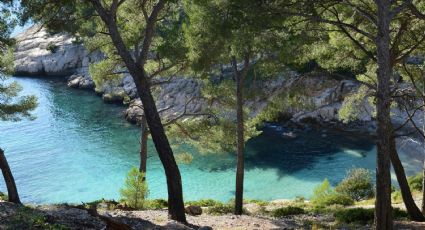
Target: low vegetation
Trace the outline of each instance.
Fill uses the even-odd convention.
[[[289,206],[287,207],[279,208],[272,211],[271,214],[272,216],[277,218],[282,217],[293,215],[297,215],[306,213],[306,212],[303,208],[294,206]]]
[[[148,194],[148,190],[147,183],[145,180],[145,174],[140,172],[139,172],[137,168],[133,167],[129,172],[125,181],[124,189],[123,187],[120,192],[123,202],[129,207],[136,209],[143,209],[146,204],[145,200]]]
[[[6,228],[7,230],[26,229],[34,229],[57,230],[65,230],[70,229],[62,225],[53,223],[49,223],[46,219],[46,217],[37,212],[33,209],[29,207],[25,206],[23,206],[18,209],[16,214],[9,220]]]

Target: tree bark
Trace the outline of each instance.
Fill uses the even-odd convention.
[[[422,202],[421,206],[422,214],[425,215],[425,159],[423,165],[423,170],[422,175],[423,173],[422,186]]]
[[[0,147],[0,166],[6,185],[8,193],[8,201],[11,202],[18,204],[22,204],[21,203],[17,189],[14,178],[11,171],[3,150]]]
[[[249,67],[249,57],[246,53],[243,70],[241,71],[238,70],[236,58],[232,56],[232,65],[235,78],[236,82],[236,97],[237,133],[237,152],[236,150],[237,158],[236,180],[235,203],[235,209],[234,211],[236,215],[243,215],[243,198],[244,176],[244,154],[245,140],[244,135],[245,135],[243,107],[244,105],[243,91],[244,83],[247,74],[247,70]]]
[[[390,156],[393,167],[396,174],[397,180],[399,184],[403,200],[411,220],[416,221],[425,221],[425,218],[416,204],[412,196],[412,194],[409,186],[408,183],[405,172],[397,152],[395,139],[393,136],[391,139],[391,143],[390,148],[391,146]]]
[[[149,48],[153,38],[155,25],[160,11],[165,7],[165,0],[159,0],[153,8],[150,16],[146,23],[145,34],[142,46],[142,52],[139,57],[135,60],[127,48],[119,31],[115,16],[116,12],[105,9],[100,1],[93,1],[92,3],[104,23],[109,30],[109,34],[118,54],[122,59],[126,66],[135,83],[137,91],[143,105],[144,112],[153,142],[165,171],[168,191],[168,210],[170,218],[182,223],[187,223],[185,215],[181,177],[180,173],[167,137],[157,108],[151,92],[149,78],[144,68],[148,56]]]
[[[375,222],[376,230],[391,230],[393,227],[392,217],[391,194],[390,158],[391,147],[392,129],[390,113],[391,100],[390,89],[390,79],[392,71],[390,56],[390,25],[391,17],[390,13],[391,5],[389,0],[375,0],[377,7],[377,19],[378,31],[376,39],[377,53],[377,62],[378,66],[377,73],[378,82],[377,93],[377,102],[376,106],[377,112],[377,134],[378,138],[377,149],[376,187]]]
[[[147,148],[148,134],[149,136],[147,124],[145,116],[142,117],[141,125],[141,129],[140,148],[140,161],[139,172],[144,173],[144,179],[146,178],[147,164],[147,153],[148,149]]]
[[[243,211],[243,194],[244,172],[244,127],[243,104],[243,77],[237,74],[236,82],[237,82],[237,112],[237,159],[236,182],[235,205],[235,215],[241,215]]]

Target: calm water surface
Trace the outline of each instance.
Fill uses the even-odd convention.
[[[24,94],[33,94],[38,97],[39,105],[34,114],[38,118],[32,121],[10,122],[0,122],[0,146],[5,150],[14,175],[23,202],[42,203],[77,202],[90,201],[102,198],[119,199],[119,189],[123,184],[125,176],[131,166],[138,166],[139,134],[138,127],[126,123],[122,117],[123,106],[104,104],[101,99],[92,92],[71,89],[67,88],[64,81],[53,78],[15,78],[24,88]],[[332,132],[328,131],[325,136],[322,131],[312,130],[298,131],[298,138],[288,140],[281,137],[281,133],[286,130],[269,124],[261,135],[247,143],[245,194],[246,198],[268,200],[311,196],[313,188],[327,177],[333,185],[342,179],[347,169],[354,167],[365,167],[373,170],[375,166],[375,148],[370,137]],[[227,154],[201,156],[193,149],[187,146],[187,150],[194,154],[194,160],[190,165],[180,165],[183,181],[185,200],[193,200],[210,198],[226,201],[233,197],[235,180],[235,155]],[[166,184],[162,167],[150,141],[147,178],[150,191],[149,198],[166,198]],[[401,155],[409,174],[419,170],[421,163]],[[0,180],[0,190],[5,191],[4,182]]]

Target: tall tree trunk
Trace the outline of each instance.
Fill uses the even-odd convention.
[[[423,178],[422,179],[422,200],[421,209],[423,214],[425,215],[425,160],[424,158],[422,173]],[[423,121],[422,133],[425,134],[425,109],[424,107],[423,114],[424,114]],[[425,104],[425,100],[423,100],[423,104]],[[425,145],[423,148],[424,152],[425,150]],[[423,141],[425,142],[425,137]]]
[[[423,215],[425,215],[425,158],[423,164],[422,174],[423,178],[422,179],[422,197],[421,210]]]
[[[121,35],[118,28],[115,16],[115,12],[105,9],[100,1],[93,1],[92,4],[107,27],[109,31],[109,35],[119,55],[125,64],[136,85],[137,92],[141,100],[151,136],[158,154],[165,171],[168,191],[168,210],[170,218],[179,222],[187,223],[185,214],[181,176],[170,145],[161,121],[161,119],[151,92],[149,77],[145,71],[144,67],[147,59],[149,50],[155,31],[155,26],[158,16],[165,5],[165,0],[159,0],[153,8],[146,25],[141,52],[138,58],[134,59],[131,53],[127,48]]]
[[[231,62],[236,83],[236,100],[237,138],[237,152],[236,150],[237,158],[236,180],[235,203],[235,211],[234,209],[236,215],[242,215],[243,211],[243,198],[244,176],[244,153],[245,141],[244,134],[245,130],[244,125],[244,117],[243,110],[244,104],[243,91],[244,83],[247,73],[249,66],[249,53],[246,53],[244,59],[244,64],[242,70],[239,72],[237,62],[235,55],[231,57]]]
[[[397,177],[397,180],[399,184],[403,200],[410,218],[414,221],[425,221],[425,218],[416,204],[412,196],[412,194],[409,186],[408,183],[405,172],[397,152],[396,146],[396,142],[394,137],[391,138],[391,143],[390,148],[391,146],[390,156],[393,167]]]
[[[21,204],[14,178],[11,171],[3,150],[0,147],[0,166],[6,185],[8,193],[8,198],[9,202],[12,202],[17,204]]]
[[[145,174],[144,179],[146,178],[147,164],[147,149],[148,133],[148,129],[146,120],[145,116],[142,116],[141,124],[141,128],[140,147],[140,161],[139,172],[141,172]]]
[[[390,27],[391,15],[390,13],[391,5],[389,0],[375,0],[377,7],[377,19],[378,31],[376,39],[377,51],[377,62],[378,66],[377,73],[378,82],[377,93],[377,102],[376,106],[377,112],[377,134],[378,138],[377,149],[376,187],[375,221],[376,229],[379,230],[391,230],[393,227],[392,217],[391,194],[390,158],[392,132],[390,112],[391,101],[390,88],[390,79],[392,71],[390,56]]]
[[[243,81],[244,77],[237,73],[236,78],[236,84],[237,108],[237,159],[236,182],[235,205],[235,215],[241,215],[243,211],[243,195],[244,173],[244,127],[243,104],[244,104],[243,97]]]
[[[168,209],[171,219],[176,220],[183,223],[187,222],[185,217],[182,186],[181,176],[171,148],[163,127],[160,117],[150,90],[148,82],[142,80],[136,83],[140,97],[144,107],[144,111],[151,136],[165,171],[168,189]],[[145,77],[140,79],[146,79]]]

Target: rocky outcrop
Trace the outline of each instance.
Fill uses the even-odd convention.
[[[35,25],[15,37],[17,44],[14,52],[15,60],[14,64],[16,75],[43,75],[68,76],[76,73],[87,76],[89,63],[94,62],[102,58],[101,54],[97,52],[93,53],[88,53],[84,47],[75,40],[72,36],[63,33],[55,34],[51,34],[45,29],[37,25]]]
[[[68,79],[68,87],[74,88],[85,89],[93,89],[95,88],[95,84],[94,82],[89,75],[85,75],[73,74],[75,75],[71,75]]]
[[[90,63],[97,62],[104,58],[100,52],[88,53],[82,45],[76,42],[75,38],[66,34],[49,34],[45,29],[38,26],[34,26],[24,32],[16,36],[17,44],[15,51],[15,69],[17,75],[56,75],[68,77],[68,87],[84,89],[95,89],[105,102],[114,103],[128,103],[129,107],[124,114],[127,120],[134,123],[139,123],[143,112],[141,101],[137,97],[137,90],[132,78],[127,74],[117,81],[108,81],[96,86],[88,71]],[[298,123],[313,120],[317,122],[339,122],[338,112],[347,96],[359,89],[359,83],[352,80],[337,80],[323,74],[309,75],[300,75],[294,72],[287,72],[262,83],[258,86],[264,93],[246,101],[246,106],[250,108],[251,116],[259,113],[271,103],[277,101],[286,92],[298,90],[301,95],[300,100],[304,101],[304,106],[282,105],[282,111],[293,121]],[[185,77],[175,77],[168,82],[157,87],[154,94],[156,98],[157,106],[163,117],[170,118],[177,117],[184,113],[194,114],[204,110],[208,106],[201,97],[202,84],[196,80]],[[359,120],[373,125],[373,107],[365,102]],[[393,119],[395,123],[403,123],[408,116],[402,110],[393,109]],[[418,113],[413,117],[419,121],[423,113]]]
[[[180,116],[183,114],[196,114],[206,109],[207,105],[201,97],[202,84],[198,81],[182,77],[173,79],[169,82],[163,85],[159,86],[156,101],[157,107],[163,118],[170,119]],[[143,112],[143,107],[140,99],[135,99],[130,102],[128,109],[125,112],[125,119],[133,123],[140,123]]]

